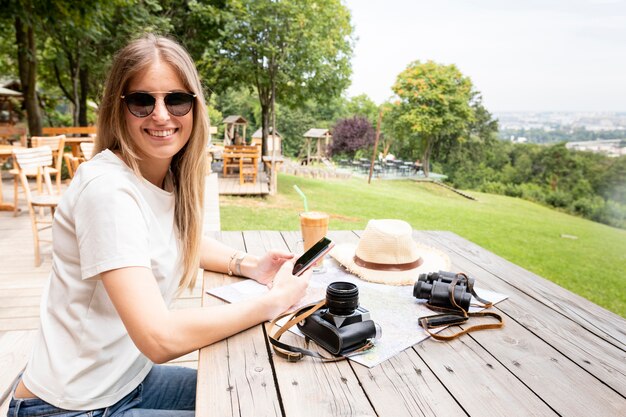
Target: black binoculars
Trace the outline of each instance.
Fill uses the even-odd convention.
[[[452,309],[457,309],[451,301],[452,297],[456,305],[468,312],[470,305],[472,296],[471,291],[475,279],[464,274],[459,274],[442,271],[425,274],[420,274],[418,280],[414,283],[413,296],[419,299],[426,299],[430,305],[443,308]],[[456,278],[456,283],[452,289],[452,283]]]

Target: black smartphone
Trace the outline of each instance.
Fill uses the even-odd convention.
[[[334,243],[329,239],[324,237],[320,240],[308,250],[300,257],[297,260],[293,269],[292,274],[298,276],[305,272],[308,269],[316,262],[332,249]]]

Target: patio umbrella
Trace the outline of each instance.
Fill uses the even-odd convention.
[[[6,88],[2,87],[0,87],[0,96],[5,96],[20,97],[24,95],[20,92]]]

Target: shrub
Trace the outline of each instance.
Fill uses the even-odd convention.
[[[508,196],[515,197],[522,197],[523,191],[522,193],[522,188],[519,186],[521,185],[508,183],[504,186],[504,194]]]
[[[555,207],[560,208],[565,208],[569,206],[572,200],[571,196],[567,193],[559,190],[549,192],[546,196],[545,202]]]
[[[596,196],[592,197],[586,197],[580,198],[574,201],[570,206],[570,210],[574,213],[578,214],[584,217],[592,219],[597,217],[604,211],[605,207],[605,203],[603,199],[599,197]]]
[[[504,184],[497,182],[488,181],[483,183],[480,187],[480,191],[487,193],[504,195],[503,194],[505,193],[505,188]]]
[[[540,203],[544,203],[545,201],[546,190],[540,186],[536,184],[528,183],[519,184],[519,188],[521,189],[521,197],[528,200]]]

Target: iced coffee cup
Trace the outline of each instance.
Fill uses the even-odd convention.
[[[312,211],[300,213],[300,223],[303,241],[304,249],[305,252],[326,235],[328,230],[329,216],[327,213]],[[315,272],[320,272],[322,268],[323,258],[314,265],[313,270]]]

